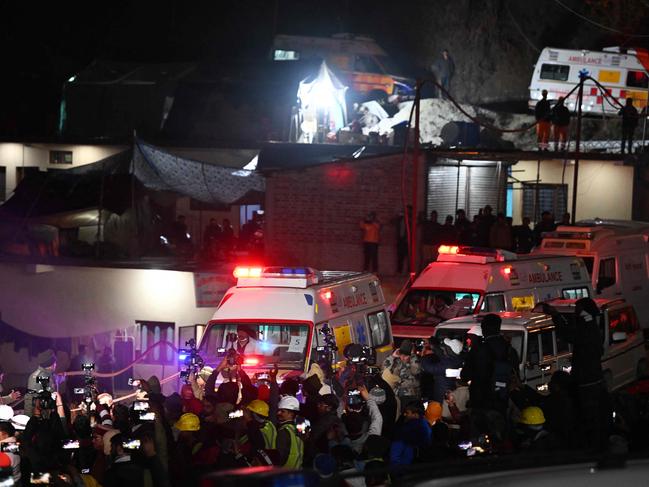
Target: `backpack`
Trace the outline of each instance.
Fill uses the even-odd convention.
[[[492,349],[485,343],[488,349],[493,365],[491,383],[493,386],[493,390],[497,399],[505,400],[508,398],[509,386],[512,381],[514,372],[513,367],[512,354],[513,350],[508,343],[503,357],[496,357]]]

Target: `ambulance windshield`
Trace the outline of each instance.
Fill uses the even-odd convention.
[[[309,328],[306,324],[246,323],[210,323],[202,340],[199,352],[207,365],[216,366],[227,357],[230,350],[234,349],[241,358],[243,367],[260,368],[272,368],[276,363],[280,369],[303,370],[307,347]]]
[[[459,340],[467,346],[466,339],[467,341],[467,333],[468,329],[452,328],[446,328],[442,326],[436,329],[435,336],[441,341],[447,338]],[[522,355],[523,340],[524,336],[523,331],[505,330],[501,330],[501,333],[516,352],[520,362]]]
[[[476,307],[480,297],[479,293],[474,292],[422,289],[411,289],[401,303],[392,317],[392,322],[401,324],[426,325],[434,325],[455,317],[468,315],[474,313]]]

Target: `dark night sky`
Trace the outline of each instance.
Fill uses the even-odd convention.
[[[326,35],[342,31],[371,35],[391,52],[416,39],[416,33],[408,32],[409,10],[427,7],[432,0],[407,0],[400,5],[392,0],[331,0],[327,2],[303,0],[220,0],[187,2],[136,0],[97,3],[68,1],[48,2],[0,0],[0,34],[3,65],[0,118],[0,137],[30,135],[51,135],[56,124],[59,98],[63,82],[97,58],[110,60],[152,62],[161,61],[200,61],[217,66],[230,60],[252,59],[262,57],[268,52],[274,29],[280,33]],[[605,2],[609,0],[586,0],[585,4]],[[453,2],[436,2],[450,8]],[[279,7],[275,17],[275,4]]]

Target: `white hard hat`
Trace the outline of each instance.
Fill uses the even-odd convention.
[[[14,415],[14,412],[12,407],[8,405],[0,405],[0,421],[7,421],[11,420]]]
[[[286,395],[280,398],[280,400],[278,405],[278,409],[283,409],[293,411],[299,411],[300,407],[299,401],[294,396]]]
[[[11,418],[11,422],[15,429],[20,430],[24,430],[30,418],[26,415],[22,414],[20,415],[16,415]]]
[[[452,350],[454,354],[458,355],[461,353],[463,346],[462,342],[456,339],[445,338],[443,342],[444,344]]]
[[[471,334],[476,336],[483,337],[482,329],[480,325],[474,325],[468,330],[467,334]]]

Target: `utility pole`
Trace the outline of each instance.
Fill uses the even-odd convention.
[[[420,146],[420,136],[419,132],[420,126],[420,101],[422,81],[418,80],[416,85],[415,108],[414,146],[413,155],[413,167],[412,176],[413,180],[412,189],[412,208],[411,215],[406,215],[411,219],[410,229],[411,233],[410,238],[410,276],[412,281],[416,275],[417,251],[417,222],[418,178],[418,170]]]
[[[575,156],[575,161],[573,177],[573,186],[572,209],[571,221],[574,226],[576,219],[577,191],[578,185],[579,160],[580,154],[581,123],[582,117],[583,86],[585,80],[588,76],[588,72],[584,70],[579,72],[580,79],[577,100],[577,125],[575,143],[576,141]]]

